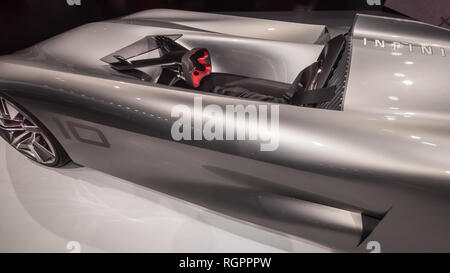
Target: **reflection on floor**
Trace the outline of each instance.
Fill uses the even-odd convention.
[[[62,169],[52,169],[39,166],[18,153],[1,140],[0,145],[0,239],[0,252],[68,252],[80,250],[84,252],[330,252],[326,248],[304,240],[272,231],[247,223],[236,220],[192,204],[88,168],[78,168],[74,166]]]

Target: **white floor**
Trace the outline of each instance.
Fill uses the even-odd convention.
[[[131,183],[88,168],[73,168],[55,169],[42,167],[25,158],[0,139],[0,252],[69,252],[73,251],[90,252],[329,252],[328,249],[304,240],[272,231],[222,215],[184,201]]]

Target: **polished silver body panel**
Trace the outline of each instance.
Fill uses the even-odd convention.
[[[450,100],[445,99],[448,95],[450,84],[448,76],[450,61],[450,32],[442,28],[432,27],[427,24],[396,19],[390,19],[365,15],[362,20],[357,20],[353,30],[352,66],[345,103],[346,109],[350,110],[370,112],[401,117],[405,112],[417,118],[444,119],[449,119]],[[385,23],[389,19],[389,27],[380,32],[380,27]],[[384,42],[384,48],[379,44],[375,45],[375,41]],[[370,91],[370,100],[366,97]]]
[[[204,104],[231,105],[261,104],[257,102],[144,82],[121,75],[101,62],[101,58],[148,35],[157,34],[184,34],[177,42],[189,48],[204,46],[211,52],[214,72],[225,72],[289,83],[305,67],[316,60],[323,46],[319,39],[325,32],[325,26],[307,25],[237,17],[164,10],[142,12],[112,21],[90,24],[62,34],[28,49],[0,59],[0,89],[36,116],[55,136],[75,163],[94,168],[167,193],[241,219],[310,239],[338,250],[365,251],[367,242],[374,240],[380,242],[383,251],[449,251],[450,239],[450,167],[449,80],[448,73],[450,56],[442,56],[441,49],[448,55],[450,48],[449,31],[411,21],[359,15],[352,29],[350,67],[342,112],[280,104],[279,147],[273,152],[260,152],[260,141],[173,141],[170,134],[172,124],[171,109],[178,104],[193,105],[194,96],[202,95]],[[433,54],[424,53],[417,46],[426,43],[432,45]],[[401,48],[388,47],[393,40],[406,44]],[[384,40],[385,47],[375,47],[375,40]],[[413,44],[416,48],[410,53],[407,43]]]

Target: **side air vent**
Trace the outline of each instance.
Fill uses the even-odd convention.
[[[333,110],[343,110],[343,99],[346,87],[347,81],[350,62],[351,41],[350,36],[348,33],[345,37],[345,46],[337,60],[328,80],[325,83],[325,87],[336,86],[335,96],[329,101],[320,104],[316,107],[319,108]]]

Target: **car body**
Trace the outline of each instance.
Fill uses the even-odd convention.
[[[341,251],[366,251],[368,242],[377,241],[384,251],[450,251],[450,227],[450,110],[448,69],[450,64],[450,34],[448,30],[414,21],[358,14],[351,29],[334,29],[330,27],[214,14],[169,10],[149,10],[112,20],[84,25],[16,53],[0,58],[0,96],[31,120],[75,163],[111,174],[249,222],[305,238]],[[168,38],[187,50],[206,48],[210,56],[213,74],[230,74],[288,86],[306,69],[320,58],[327,65],[324,49],[335,37],[341,37],[342,45],[330,65],[330,74],[323,86],[333,81],[333,97],[324,102],[294,105],[248,99],[159,83],[162,66],[139,67],[139,75],[122,72],[117,65],[133,65],[130,60],[157,53],[148,46],[161,37]],[[260,151],[261,141],[174,140],[171,131],[175,120],[172,111],[177,105],[187,105],[193,109],[195,98],[200,96],[205,104],[215,104],[225,109],[227,105],[277,105],[279,110],[278,147],[270,151]],[[125,57],[121,55],[129,49],[133,52]]]

